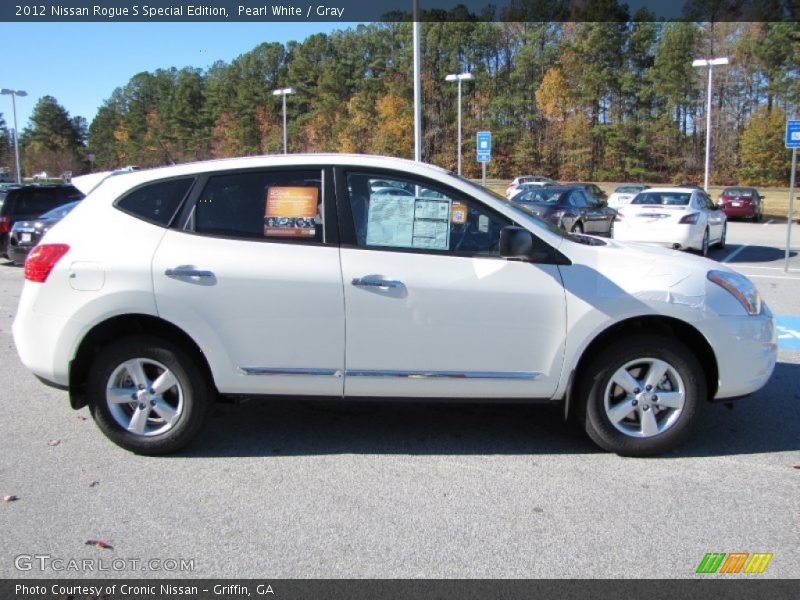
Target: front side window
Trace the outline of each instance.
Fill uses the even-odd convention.
[[[499,256],[500,230],[511,222],[469,199],[408,180],[350,173],[346,176],[357,245],[362,247],[422,250],[440,253],[473,254]]]
[[[243,172],[211,176],[196,202],[193,213],[194,230],[198,233],[272,241],[323,241],[322,172],[318,170],[310,171],[277,171]]]

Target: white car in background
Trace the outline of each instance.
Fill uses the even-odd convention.
[[[12,335],[23,364],[44,382],[68,391],[72,408],[88,406],[99,429],[116,444],[143,455],[174,452],[198,437],[217,396],[384,399],[398,397],[556,403],[603,449],[631,456],[668,452],[685,439],[708,401],[729,401],[759,389],[769,380],[776,362],[776,336],[772,316],[751,281],[721,264],[667,250],[566,233],[537,218],[531,211],[435,166],[387,157],[300,154],[208,161],[114,175],[102,180],[75,178],[76,186],[93,191],[30,252]],[[376,187],[428,190],[436,195],[390,195],[372,190]]]
[[[614,230],[614,239],[625,242],[640,242],[660,245],[680,250],[693,249],[706,256],[710,247],[724,248],[726,243],[727,219],[725,214],[703,190],[692,188],[664,187],[647,189],[641,192],[628,204],[619,207]]]
[[[628,203],[640,192],[651,187],[643,184],[626,184],[617,187],[612,194],[609,195],[607,203],[610,207],[615,208]]]
[[[509,185],[506,190],[506,197],[509,199],[516,194],[522,185],[537,186],[541,187],[558,184],[557,182],[549,178],[541,176],[521,176],[514,179]]]

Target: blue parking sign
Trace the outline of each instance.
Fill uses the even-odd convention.
[[[489,162],[491,159],[491,131],[481,131],[477,133],[477,162]]]
[[[800,120],[787,120],[785,144],[786,148],[800,148]]]

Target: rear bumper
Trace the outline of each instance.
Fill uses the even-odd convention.
[[[750,218],[754,217],[757,214],[756,207],[753,205],[736,207],[725,205],[722,210],[728,217],[741,218],[743,217]]]
[[[626,223],[626,220],[615,220],[614,224],[613,239],[625,242],[635,242],[660,245],[660,246],[686,248],[700,249],[702,245],[703,229],[696,225],[683,225],[675,227],[663,228],[654,227],[648,228],[641,226],[631,226]]]
[[[33,302],[25,297],[34,294],[38,291],[30,287],[40,285],[26,282],[21,297],[17,314],[12,326],[12,332],[16,348],[21,361],[37,378],[44,380],[51,386],[63,388],[69,385],[69,366],[75,351],[74,341],[80,339],[85,327],[72,319],[61,316],[32,311]]]
[[[15,245],[12,243],[10,243],[7,248],[7,255],[10,260],[16,263],[24,263],[25,260],[29,252],[34,246],[30,245]]]

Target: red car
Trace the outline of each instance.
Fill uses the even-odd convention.
[[[724,189],[718,199],[718,204],[729,218],[734,218],[738,217],[745,218],[749,218],[755,221],[760,221],[763,216],[763,202],[764,196],[759,194],[755,188],[747,187],[730,187]]]

